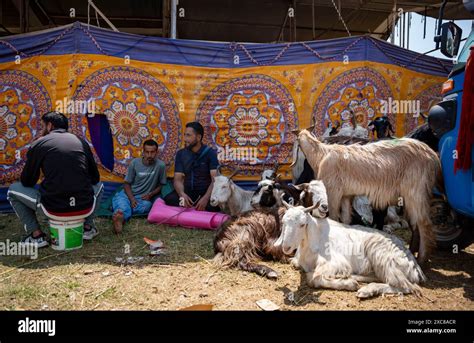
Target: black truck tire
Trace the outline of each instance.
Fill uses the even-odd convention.
[[[439,197],[434,197],[431,203],[431,217],[434,231],[436,236],[437,248],[440,250],[455,250],[459,251],[465,248],[474,242],[474,219],[467,217],[455,212],[443,198]]]

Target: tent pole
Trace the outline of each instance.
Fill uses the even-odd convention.
[[[170,8],[170,0],[165,0],[163,1],[162,12],[162,37],[169,37],[169,28]]]
[[[427,8],[425,5],[424,18],[424,24],[423,39],[427,38],[426,37],[426,33],[427,19]]]
[[[277,42],[284,41],[284,31],[286,24],[288,18],[289,12],[290,11],[286,10],[286,15],[282,24],[280,28],[280,30],[279,34],[277,38]]]
[[[171,0],[171,23],[170,34],[170,38],[175,39],[176,39],[176,26],[177,12],[177,8],[178,0]]]
[[[397,11],[397,4],[396,0],[394,2],[394,3],[392,15],[391,26],[391,32],[392,30],[391,39],[391,43],[394,44],[395,44],[396,23],[397,21],[396,13]]]
[[[96,13],[98,13],[102,18],[114,31],[119,32],[119,31],[110,21],[99,9],[94,3],[92,0],[88,0],[88,3],[95,9]]]
[[[411,12],[408,13],[408,17],[407,34],[407,42],[406,46],[408,50],[409,48],[410,38],[410,34],[411,18]]]
[[[402,46],[404,49],[405,45],[405,38],[406,22],[406,14],[404,11],[402,18]]]
[[[296,21],[296,0],[293,0],[293,9],[294,13],[293,20],[294,30],[294,34],[293,41],[296,41],[297,30]]]

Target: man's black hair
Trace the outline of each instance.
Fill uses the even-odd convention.
[[[143,147],[148,146],[155,146],[158,150],[158,146],[159,147],[157,142],[156,141],[152,139],[149,139],[145,141],[144,140]]]
[[[204,134],[204,129],[202,125],[198,122],[190,122],[186,124],[186,128],[192,128],[196,134],[200,134],[201,136],[201,141],[202,141]]]
[[[66,116],[65,115],[61,113],[56,111],[52,111],[47,113],[43,115],[41,119],[45,124],[50,123],[52,124],[54,130],[55,129],[63,129],[68,130],[68,120]]]

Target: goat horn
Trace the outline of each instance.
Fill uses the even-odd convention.
[[[275,161],[273,171],[274,169],[275,174],[278,170],[280,165],[279,165],[278,161]]]
[[[240,170],[239,168],[235,168],[231,174],[231,175],[228,176],[228,179],[230,179],[237,174]]]
[[[313,124],[313,125],[307,128],[306,130],[310,132],[312,132],[314,130],[315,126],[315,124]]]
[[[216,171],[217,171],[217,175],[220,176],[221,174],[221,168],[224,166],[222,165],[218,165]]]
[[[293,160],[290,166],[290,168],[292,168],[296,165],[298,157],[299,149],[300,151],[299,137],[297,137],[295,143],[293,143],[297,145],[296,146],[296,157],[293,152]],[[295,148],[295,147],[293,147],[293,151]]]
[[[288,203],[284,200],[284,196],[285,194],[283,191],[280,196],[282,203],[285,207],[285,208],[290,209],[292,207],[294,207]]]
[[[310,207],[304,209],[304,212],[307,213],[311,212],[313,210],[320,204],[318,203],[316,204],[315,204]]]

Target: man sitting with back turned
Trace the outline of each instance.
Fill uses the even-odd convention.
[[[21,182],[12,183],[6,195],[15,212],[24,226],[27,236],[21,241],[25,244],[35,244],[39,247],[46,247],[49,243],[38,222],[36,215],[38,208],[43,207],[49,213],[60,216],[76,216],[89,213],[94,206],[94,211],[99,207],[103,186],[100,182],[99,172],[90,148],[87,142],[73,134],[68,132],[68,119],[62,114],[58,112],[50,112],[42,116],[43,136],[37,140],[33,142],[27,153],[27,159],[20,178]],[[90,240],[99,233],[93,222],[95,215],[94,213],[85,219],[83,239]],[[38,190],[34,188],[39,179],[41,171],[44,177]]]

